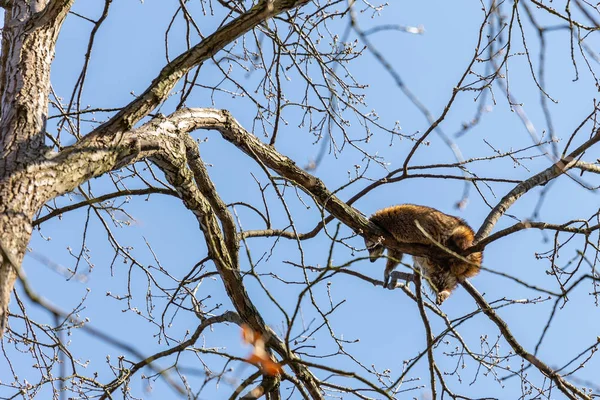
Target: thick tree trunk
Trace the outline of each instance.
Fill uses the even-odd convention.
[[[1,92],[0,113],[0,242],[2,246],[0,269],[0,338],[4,330],[10,296],[17,274],[15,267],[19,268],[30,238],[32,217],[47,198],[42,188],[43,182],[38,181],[35,172],[36,166],[45,151],[44,142],[50,79],[50,70],[58,32],[70,5],[71,1],[24,1],[14,0],[5,12],[5,20],[2,35],[2,55],[0,59],[0,88]],[[9,263],[6,252],[17,265]]]
[[[12,188],[7,185],[3,187],[0,185],[0,234],[2,250],[0,252],[0,335],[1,338],[5,328],[7,316],[7,307],[9,303],[11,292],[17,276],[17,271],[11,262],[15,262],[19,268],[23,258],[26,247],[30,239],[32,229],[31,226],[31,216],[15,210],[26,200],[26,193],[24,193],[18,188]],[[9,253],[10,261],[4,252]]]

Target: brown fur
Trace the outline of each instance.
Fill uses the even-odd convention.
[[[370,217],[371,221],[390,233],[398,242],[432,245],[431,240],[424,235],[415,222],[436,241],[452,251],[458,253],[470,247],[474,239],[474,232],[465,221],[457,217],[451,216],[429,207],[409,204],[404,204],[386,208],[378,211]],[[421,269],[437,296],[436,302],[440,304],[447,299],[459,282],[478,274],[482,260],[482,252],[470,254],[466,257],[469,263],[452,256],[441,258],[414,257],[415,265]],[[388,248],[388,258],[384,274],[384,283],[387,287],[391,273],[401,261],[402,253]],[[365,240],[372,263],[384,252],[385,243]]]

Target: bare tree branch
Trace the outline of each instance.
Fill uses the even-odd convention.
[[[146,189],[142,189],[126,190],[107,194],[91,199],[70,205],[53,210],[49,213],[33,221],[32,226],[36,226],[50,219],[70,211],[94,204],[101,203],[108,200],[124,196],[137,196],[155,194],[162,194],[174,196],[178,196],[176,192],[172,190],[159,188],[148,188]]]
[[[559,374],[531,353],[527,352],[515,338],[509,329],[505,321],[501,319],[485,300],[475,287],[472,286],[470,282],[466,281],[461,284],[475,300],[481,309],[497,326],[505,339],[517,354],[531,363],[556,384],[559,390],[568,398],[574,400],[578,399],[590,400],[591,397],[567,381]]]
[[[522,182],[513,189],[506,195],[501,200],[488,215],[478,231],[475,239],[478,241],[488,236],[500,217],[505,213],[507,209],[523,195],[533,188],[542,185],[559,176],[578,164],[578,157],[600,140],[600,132],[594,132],[591,137],[568,155],[562,158],[551,166],[543,171]],[[588,120],[596,113],[595,109],[584,121]]]

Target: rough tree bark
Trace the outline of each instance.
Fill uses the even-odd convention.
[[[44,141],[50,83],[50,69],[58,33],[72,1],[40,1],[36,2],[16,1],[9,4],[5,13],[0,70],[1,107],[0,114],[0,232],[3,250],[0,255],[0,335],[4,332],[8,304],[17,273],[14,266],[7,260],[11,256],[20,265],[32,230],[31,223],[34,215],[48,198],[43,187],[45,183],[38,174],[38,162],[45,152]]]

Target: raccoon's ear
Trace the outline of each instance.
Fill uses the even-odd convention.
[[[469,226],[465,225],[459,225],[452,231],[449,242],[450,248],[454,247],[460,250],[464,250],[471,246],[473,242],[474,238],[474,232]]]

